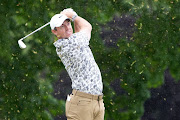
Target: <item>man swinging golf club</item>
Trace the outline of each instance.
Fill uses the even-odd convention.
[[[91,33],[92,27],[90,23],[81,17],[76,14],[71,8],[69,8],[64,10],[59,14],[54,15],[51,19],[50,24],[51,29],[53,34],[57,36],[58,40],[54,44],[57,54],[60,58],[66,69],[71,79],[72,83],[72,90],[73,88],[72,94],[68,95],[66,102],[66,114],[67,120],[104,120],[104,112],[105,110],[103,100],[103,92],[102,94],[103,87],[101,74],[98,66],[96,63],[91,50],[88,45],[91,37]],[[74,24],[75,33],[74,34],[71,24],[73,20]]]

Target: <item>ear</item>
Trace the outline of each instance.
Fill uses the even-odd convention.
[[[55,30],[51,30],[53,34],[57,36],[57,31]]]

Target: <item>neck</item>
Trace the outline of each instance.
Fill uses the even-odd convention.
[[[68,39],[68,38],[56,37],[59,39]]]
[[[61,37],[56,37],[59,39],[64,39]]]

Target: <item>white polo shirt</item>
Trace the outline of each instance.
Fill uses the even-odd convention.
[[[75,33],[72,35],[67,39],[60,39],[53,43],[56,48],[57,55],[59,56],[67,71],[72,81],[72,89],[75,89],[83,92],[88,93],[95,95],[101,95],[102,93],[103,87],[101,74],[98,66],[96,63],[91,50],[89,46],[89,40],[85,33],[81,32],[77,32],[79,33]]]

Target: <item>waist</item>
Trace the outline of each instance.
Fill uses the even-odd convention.
[[[94,95],[83,92],[73,89],[72,94],[72,95],[86,98],[94,100],[98,100],[99,101],[103,99],[103,94],[101,95]]]

